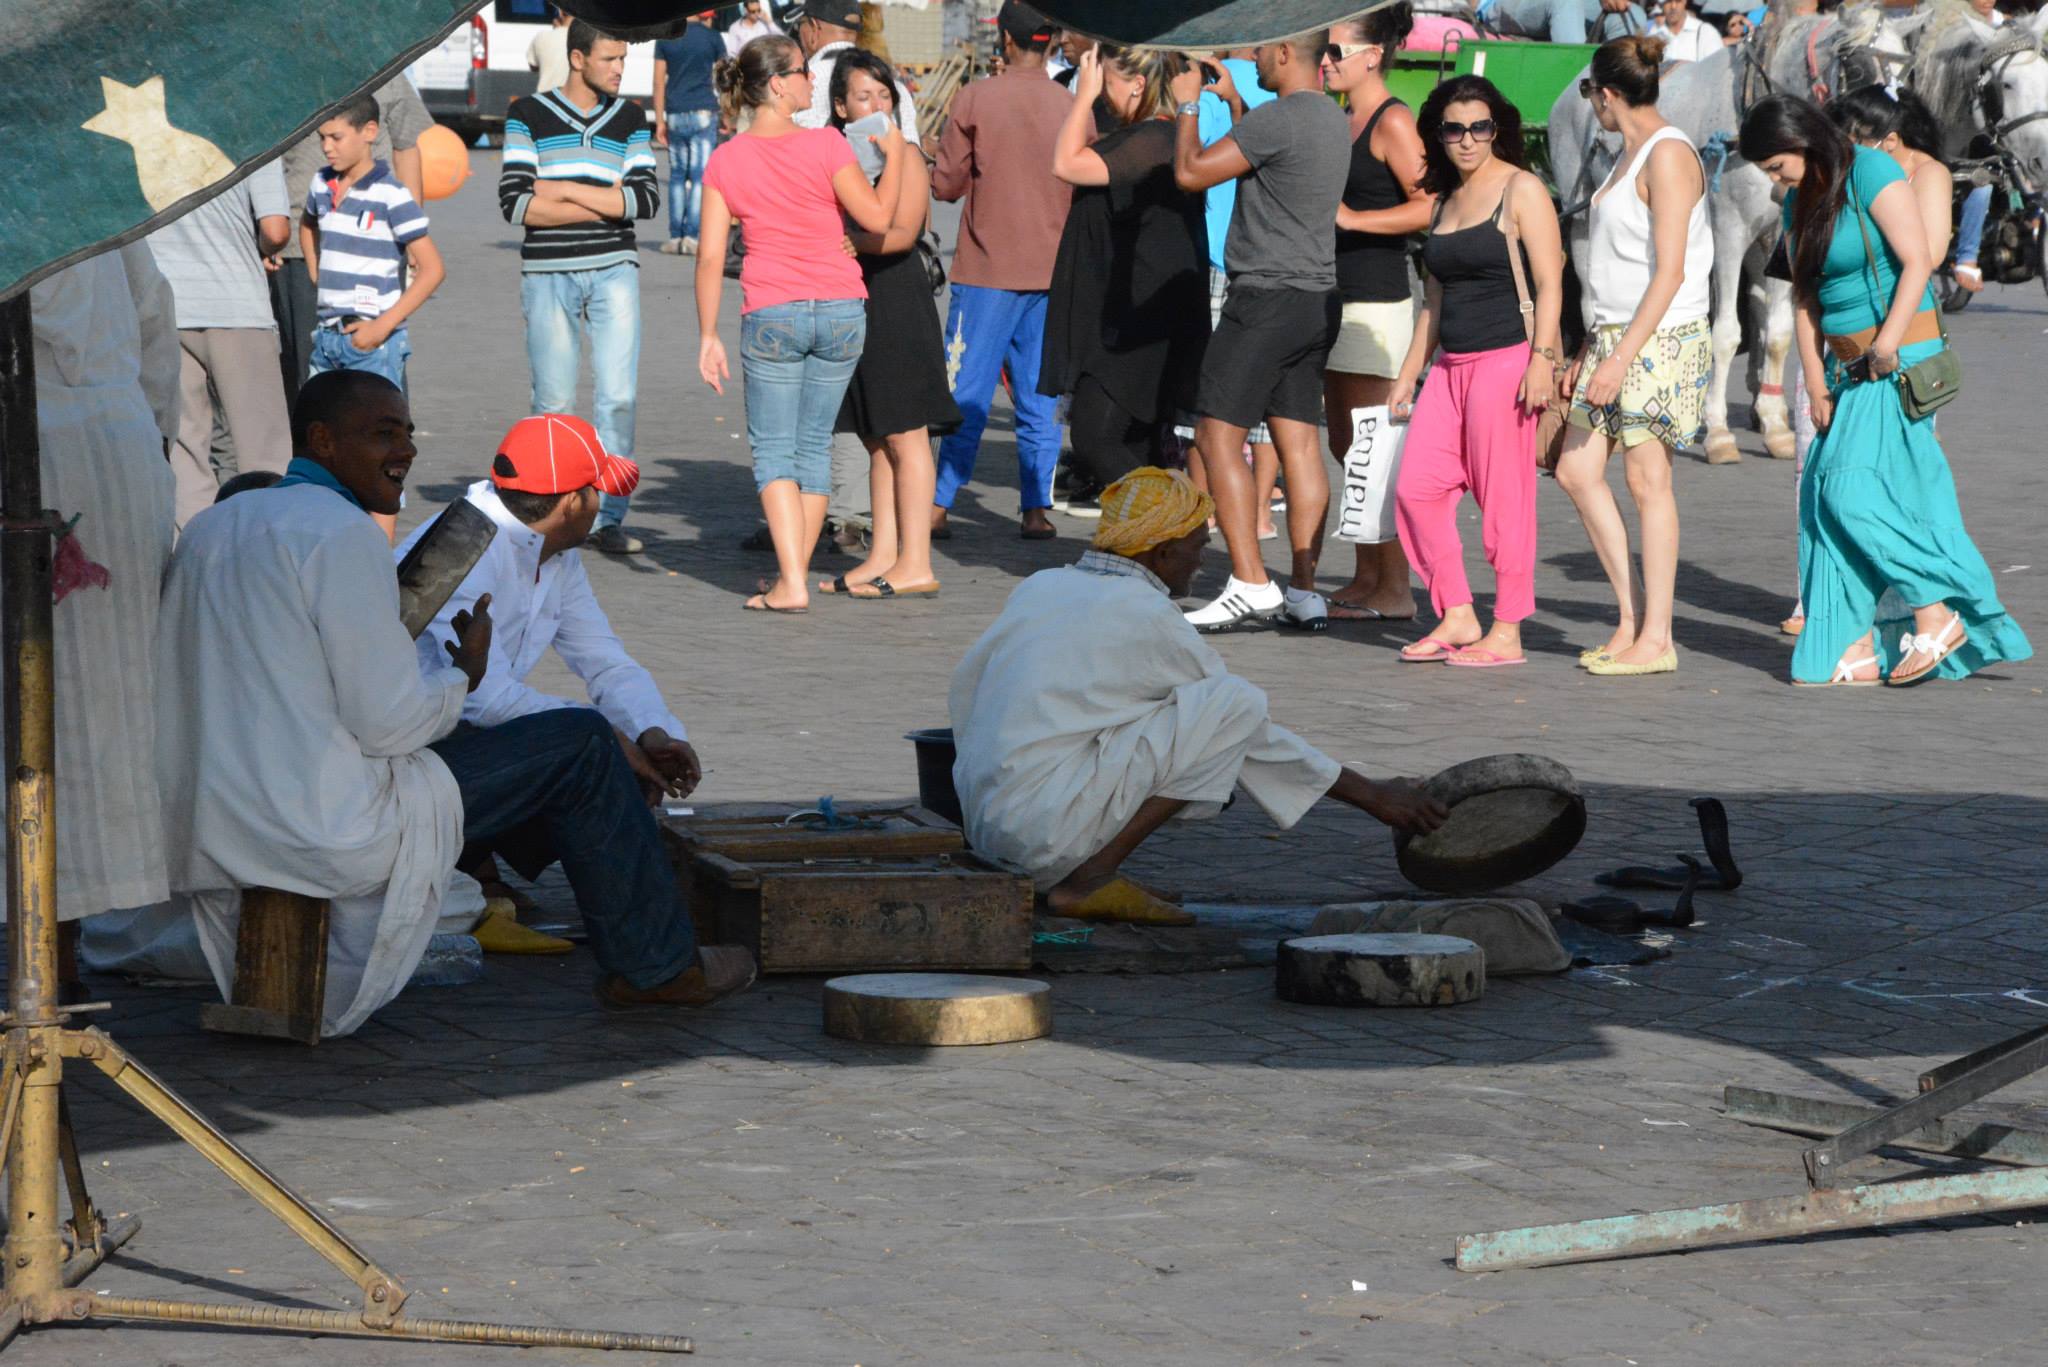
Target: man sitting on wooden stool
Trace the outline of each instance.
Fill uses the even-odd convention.
[[[954,777],[971,846],[1032,876],[1054,915],[1172,925],[1192,924],[1195,918],[1117,873],[1124,860],[1168,819],[1213,816],[1241,785],[1281,828],[1290,828],[1325,794],[1398,829],[1423,833],[1442,824],[1445,808],[1405,782],[1374,783],[1270,722],[1265,693],[1232,673],[1171,602],[1187,595],[1206,542],[1213,503],[1181,473],[1146,466],[1105,490],[1094,547],[1074,566],[1035,573],[1014,591],[997,620],[967,654],[951,680],[950,711],[958,748]]]
[[[302,389],[292,417],[295,456],[281,484],[218,504],[190,521],[167,571],[159,630],[158,757],[167,810],[172,889],[191,894],[203,948],[225,995],[232,984],[240,888],[268,887],[331,901],[323,1034],[348,1034],[403,988],[433,931],[461,841],[519,833],[522,849],[562,860],[602,970],[597,994],[605,1006],[701,1006],[746,987],[755,973],[750,954],[730,947],[699,946],[652,817],[609,724],[597,711],[562,708],[454,735],[464,701],[485,677],[491,639],[487,598],[456,622],[449,666],[424,679],[402,622],[388,541],[368,514],[394,513],[415,455],[406,400],[398,387],[371,372],[342,370],[315,377]]]
[[[523,717],[579,705],[527,685],[527,677],[551,648],[585,686],[589,704],[612,722],[622,751],[650,802],[687,796],[701,779],[701,767],[681,721],[667,708],[653,676],[627,653],[595,596],[577,550],[590,536],[603,494],[626,499],[638,484],[637,464],[606,452],[593,425],[571,414],[544,414],[520,419],[505,436],[493,460],[491,478],[472,483],[464,499],[494,523],[498,532],[481,559],[416,642],[422,672],[430,678],[443,670],[458,639],[455,623],[486,597],[494,607],[489,665],[484,680],[462,703],[463,722],[489,728]],[[479,880],[486,896],[531,905],[531,901],[502,882],[488,844],[472,841],[457,866]],[[400,560],[425,533],[425,525],[397,548]],[[508,862],[519,863],[517,850],[507,847]]]

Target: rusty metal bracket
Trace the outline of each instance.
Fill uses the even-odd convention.
[[[1731,1086],[1725,1094],[1728,1117],[1749,1124],[1828,1138],[1802,1154],[1810,1190],[1799,1194],[1462,1236],[1456,1242],[1456,1267],[1465,1272],[1592,1261],[1898,1224],[2048,1205],[2048,1135],[1995,1124],[1949,1121],[1947,1114],[2048,1066],[2048,1028],[2043,1026],[1921,1074],[1918,1095],[1885,1107],[1866,1107]],[[1840,1187],[1828,1180],[1850,1162],[1887,1146],[2015,1165],[2003,1171],[1971,1170]]]

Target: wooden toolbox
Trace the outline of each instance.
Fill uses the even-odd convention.
[[[851,829],[823,830],[814,823],[783,825],[789,809],[707,813],[664,823],[701,942],[741,944],[755,953],[763,973],[1028,969],[1032,959],[1033,891],[1028,879],[1001,870],[966,851],[958,829],[925,809],[901,804],[850,806],[841,811],[877,824]]]

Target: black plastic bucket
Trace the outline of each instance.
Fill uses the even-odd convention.
[[[915,747],[920,805],[957,825],[964,825],[963,818],[953,778],[953,768],[957,754],[952,728],[931,728],[911,732],[905,736]]]

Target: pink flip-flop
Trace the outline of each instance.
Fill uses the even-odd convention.
[[[1526,663],[1526,656],[1506,657],[1490,650],[1473,647],[1467,647],[1448,655],[1444,661],[1447,666],[1471,668],[1491,668],[1521,665]]]
[[[1402,662],[1415,663],[1439,663],[1444,661],[1461,648],[1435,637],[1427,637],[1402,648],[1399,653],[1399,657]],[[1432,646],[1437,648],[1429,654],[1414,654],[1410,652]]]

